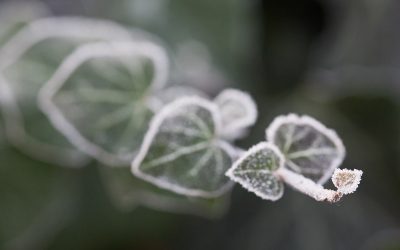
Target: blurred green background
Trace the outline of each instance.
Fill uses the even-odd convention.
[[[342,138],[347,149],[347,156],[342,168],[364,170],[364,176],[358,191],[337,204],[319,203],[287,187],[282,199],[276,202],[265,201],[237,186],[233,190],[226,212],[212,218],[176,212],[160,212],[143,206],[127,211],[118,210],[112,203],[103,184],[101,171],[95,162],[82,169],[68,169],[42,163],[20,153],[4,140],[3,120],[0,124],[0,249],[144,249],[148,250],[181,249],[227,249],[231,250],[292,249],[400,249],[400,3],[396,0],[292,0],[271,1],[263,0],[73,0],[45,0],[54,15],[79,15],[111,19],[132,27],[139,27],[155,34],[164,42],[178,70],[185,72],[185,55],[194,47],[200,49],[206,57],[198,58],[194,73],[187,68],[187,74],[178,76],[173,80],[195,86],[214,96],[223,88],[234,87],[249,92],[256,100],[260,116],[246,139],[239,141],[239,145],[246,148],[264,139],[264,130],[276,115],[294,112],[314,116],[328,126],[334,128]]]

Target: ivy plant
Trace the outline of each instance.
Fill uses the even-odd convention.
[[[138,203],[161,210],[185,210],[197,213],[202,210],[222,211],[235,182],[264,199],[275,201],[282,197],[285,184],[319,201],[338,202],[343,196],[355,192],[361,179],[362,170],[338,169],[345,156],[345,148],[337,133],[310,116],[291,114],[277,117],[267,128],[265,141],[258,143],[246,151],[235,146],[235,140],[245,137],[248,131],[257,119],[257,108],[253,99],[248,93],[234,89],[224,89],[214,98],[191,86],[174,84],[169,77],[171,65],[170,53],[158,38],[138,29],[134,31],[109,21],[74,17],[51,17],[30,22],[17,31],[0,49],[0,102],[5,121],[7,139],[18,148],[42,160],[65,166],[84,166],[91,157],[100,162],[102,179],[111,198],[122,209],[135,207]],[[336,190],[327,189],[322,186],[331,178]]]
[[[345,152],[342,142],[335,132],[309,116],[300,116],[293,114],[277,117],[266,130],[267,142],[262,142],[251,148],[238,160],[226,174],[233,180],[239,183],[245,188],[264,199],[277,200],[283,195],[284,182],[301,192],[319,201],[338,202],[343,195],[354,192],[357,188],[363,171],[357,170],[337,169],[343,160]],[[323,189],[323,185],[330,176],[337,190]]]

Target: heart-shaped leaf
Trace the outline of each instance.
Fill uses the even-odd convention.
[[[241,136],[246,128],[254,124],[257,118],[257,109],[255,104],[251,96],[244,92],[238,90],[232,89],[225,90],[215,98],[215,102],[219,108],[221,115],[222,124],[224,137],[234,139]]]
[[[177,193],[190,196],[211,197],[219,196],[224,193],[230,188],[232,183],[223,175],[231,165],[234,152],[230,145],[219,140],[220,129],[220,119],[217,107],[211,102],[198,97],[184,97],[168,105],[154,117],[146,134],[140,150],[132,164],[132,171],[138,177],[148,181],[161,188],[167,189]]]
[[[267,129],[266,134],[268,141],[278,146],[285,157],[285,167],[306,177],[311,179],[319,184],[323,184],[332,176],[333,172],[343,161],[345,154],[345,149],[341,140],[333,130],[327,128],[322,124],[309,116],[299,116],[294,114],[290,114],[285,116],[280,116],[275,119]]]
[[[344,194],[348,194],[353,193],[357,189],[359,184],[361,180],[361,177],[363,172],[361,170],[353,169],[355,170],[343,169],[336,169],[332,177],[332,181],[338,191]]]
[[[234,181],[242,185],[246,189],[254,193],[261,198],[274,201],[280,199],[284,191],[284,187],[282,181],[277,178],[273,173],[284,165],[284,158],[279,149],[275,146],[267,142],[262,142],[250,148],[242,157],[239,158],[233,165],[226,174],[229,177]]]
[[[59,165],[74,166],[80,166],[86,164],[87,158],[77,150],[58,131],[54,129],[39,109],[37,103],[37,96],[40,89],[53,73],[65,56],[72,52],[78,45],[91,41],[100,40],[127,39],[131,37],[131,32],[112,22],[84,18],[64,17],[62,18],[47,18],[34,21],[15,34],[3,47],[0,51],[0,68],[3,74],[0,84],[6,85],[8,95],[3,110],[7,120],[7,133],[11,142],[20,149],[33,156]]]
[[[40,93],[42,109],[49,117],[54,125],[78,148],[108,165],[115,166],[130,164],[139,147],[153,113],[151,109],[151,95],[153,91],[164,86],[167,80],[168,62],[164,50],[151,42],[129,42],[98,43],[85,45],[78,49],[65,60]]]

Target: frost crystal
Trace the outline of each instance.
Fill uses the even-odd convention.
[[[132,173],[138,177],[150,182],[159,187],[164,188],[183,195],[206,197],[216,197],[228,191],[232,184],[224,174],[232,163],[232,157],[235,152],[231,146],[218,138],[221,128],[221,123],[217,107],[210,101],[197,97],[184,97],[168,105],[155,115],[146,134],[139,152],[132,164]]]

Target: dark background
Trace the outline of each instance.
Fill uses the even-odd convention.
[[[184,80],[214,95],[227,86],[248,91],[256,100],[260,116],[248,137],[237,143],[246,148],[264,139],[264,130],[276,115],[294,112],[314,116],[328,126],[334,128],[342,138],[347,149],[347,156],[342,168],[356,168],[365,171],[359,190],[336,204],[319,203],[287,187],[282,199],[276,202],[264,201],[235,185],[228,211],[219,218],[209,219],[198,216],[160,212],[143,207],[127,212],[121,212],[112,205],[105,192],[95,163],[81,170],[66,169],[36,161],[20,153],[0,138],[0,245],[7,249],[208,249],[250,250],[267,249],[400,249],[400,105],[400,2],[395,0],[372,1],[368,0],[282,0],[278,1],[236,0],[125,0],[119,1],[99,0],[46,0],[54,15],[79,15],[107,18],[152,32],[164,41],[173,57],[185,42],[195,40],[204,44],[210,55],[209,68],[195,76],[189,75]]]

